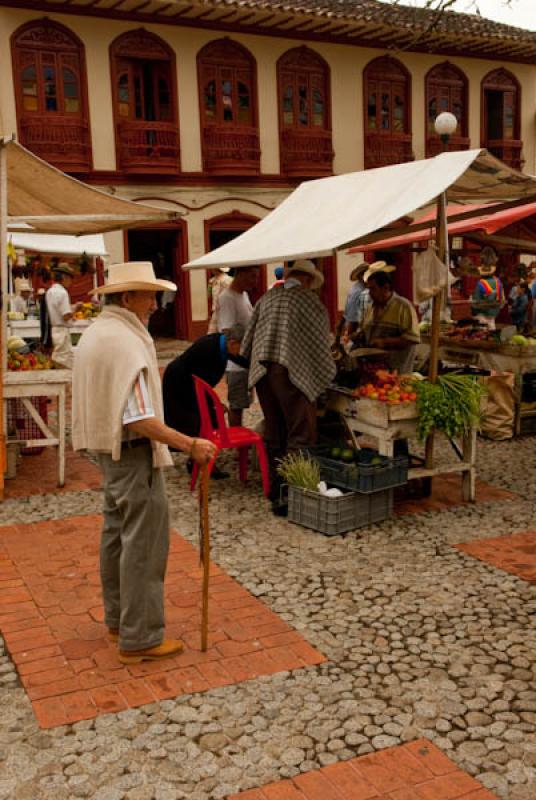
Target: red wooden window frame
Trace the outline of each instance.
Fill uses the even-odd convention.
[[[312,49],[302,46],[288,51],[279,58],[277,65],[281,172],[293,177],[322,176],[332,174],[333,156],[331,118],[330,72],[329,67],[323,58]],[[319,124],[314,124],[319,112],[314,109],[319,97],[322,104],[322,118]]]
[[[160,37],[143,29],[136,29],[122,34],[113,41],[110,48],[116,150],[118,169],[128,173],[143,173],[174,174],[180,172],[180,147],[178,117],[178,103],[175,53]],[[126,77],[126,82],[120,85],[122,77]],[[163,103],[163,97],[167,97],[167,102]]]
[[[42,158],[67,172],[86,172],[92,169],[92,159],[88,104],[87,80],[84,47],[79,38],[65,26],[45,18],[24,24],[11,35],[11,46],[19,141]]]
[[[524,162],[522,158],[522,151],[523,143],[520,136],[521,126],[521,88],[519,82],[513,74],[504,68],[499,68],[488,73],[483,79],[481,85],[481,145],[509,165],[520,170]],[[501,135],[492,137],[488,135],[490,121],[489,117],[488,94],[492,92],[503,95],[503,101],[501,125]],[[509,121],[507,121],[507,102],[510,108]],[[511,135],[505,135],[507,127],[511,127]]]
[[[455,134],[449,137],[447,149],[451,151],[469,149],[470,141],[468,134],[468,80],[461,69],[447,61],[436,65],[428,72],[425,79],[426,91],[425,121],[426,143],[426,156],[431,157],[441,152],[443,148],[439,138],[434,129],[434,121],[438,114],[447,111],[453,113],[458,120],[458,127]],[[435,108],[431,107],[435,99]]]
[[[258,122],[256,62],[251,53],[243,46],[228,38],[211,41],[201,49],[197,57],[203,163],[205,171],[211,174],[258,174],[260,170],[260,152]]]
[[[375,58],[365,67],[363,75],[364,93],[364,136],[365,148],[364,159],[365,169],[379,167],[413,160],[411,124],[411,75],[401,62],[389,56]],[[395,103],[397,98],[402,98],[402,118],[396,114]],[[375,114],[371,113],[372,104],[368,101],[375,97]],[[403,124],[397,131],[400,119]],[[373,118],[375,122],[374,126],[370,125]],[[386,104],[382,104],[385,96]]]

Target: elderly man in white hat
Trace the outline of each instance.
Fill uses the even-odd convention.
[[[367,346],[385,349],[388,353],[389,366],[402,374],[412,372],[416,346],[420,341],[420,333],[416,312],[411,302],[394,292],[392,274],[397,267],[387,264],[384,260],[372,263],[364,276],[372,303],[367,310],[363,323],[363,333]]]
[[[277,471],[277,462],[289,452],[297,452],[316,443],[316,400],[332,381],[336,370],[331,354],[328,315],[318,296],[313,290],[321,287],[324,277],[310,260],[297,260],[289,270],[284,284],[271,289],[257,302],[242,344],[242,354],[250,360],[249,386],[256,388],[265,419],[265,435],[270,471],[270,496],[273,512],[278,515],[286,514],[286,505],[279,502],[280,480]]]
[[[103,476],[104,518],[100,552],[100,564],[105,616],[110,638],[119,640],[119,660],[126,665],[146,660],[156,661],[180,653],[183,644],[178,640],[164,638],[164,583],[169,541],[168,505],[162,468],[172,464],[168,446],[184,451],[199,464],[205,464],[216,456],[216,445],[206,440],[187,436],[165,425],[163,419],[161,383],[154,343],[147,329],[150,317],[156,308],[156,292],[177,290],[174,283],[156,278],[151,262],[130,262],[110,266],[107,285],[98,287],[96,292],[104,297],[105,305],[99,317],[84,333],[76,349],[73,377],[72,437],[74,450],[87,450],[96,453]]]

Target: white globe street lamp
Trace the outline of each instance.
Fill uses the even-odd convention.
[[[458,125],[458,121],[454,114],[450,112],[443,112],[437,116],[434,123],[435,131],[439,136],[443,145],[443,149],[446,150],[448,141],[451,135],[455,133]]]

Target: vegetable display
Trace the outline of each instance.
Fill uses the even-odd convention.
[[[481,400],[486,391],[474,376],[447,374],[438,378],[436,384],[425,380],[416,383],[417,405],[419,414],[417,431],[420,441],[425,440],[434,428],[443,433],[450,439],[469,433],[472,427],[479,427],[481,420]]]
[[[311,490],[316,492],[320,479],[320,467],[317,461],[305,455],[301,454],[291,453],[281,460],[280,464],[277,471],[287,484]]]

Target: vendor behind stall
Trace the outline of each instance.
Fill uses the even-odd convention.
[[[388,351],[387,360],[390,368],[404,374],[412,372],[416,346],[420,341],[420,335],[417,316],[414,308],[410,302],[393,291],[393,273],[396,268],[382,261],[371,264],[364,277],[373,303],[367,310],[363,323],[363,333],[367,346],[376,347]]]
[[[497,255],[491,247],[487,246],[483,248],[480,254],[480,263],[479,268],[480,279],[477,284],[472,295],[472,313],[478,321],[485,325],[491,330],[495,330],[495,320],[506,301],[505,293],[501,280],[495,274],[497,262]]]
[[[33,291],[28,279],[21,279],[18,284],[18,293],[10,299],[10,310],[13,312],[21,313],[27,316],[29,312],[35,308],[35,303],[32,297]]]

